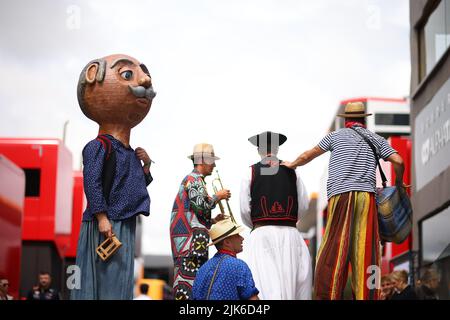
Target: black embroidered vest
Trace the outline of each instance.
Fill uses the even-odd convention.
[[[251,218],[254,225],[257,222],[266,225],[286,225],[295,226],[298,214],[298,202],[296,182],[297,179],[295,171],[284,166],[271,167],[260,162],[251,166],[252,170],[252,176],[250,188],[251,200]]]

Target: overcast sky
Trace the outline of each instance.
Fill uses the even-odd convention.
[[[316,145],[325,134],[333,118],[340,100],[362,96],[374,96],[400,98],[408,95],[410,73],[408,0],[275,0],[226,0],[82,1],[1,1],[0,11],[0,136],[15,137],[62,137],[64,121],[69,120],[66,143],[73,154],[74,169],[80,169],[80,156],[83,146],[97,135],[98,125],[83,116],[77,103],[76,88],[80,71],[88,61],[114,53],[126,53],[145,63],[150,71],[157,94],[147,118],[131,132],[131,145],[144,147],[156,163],[152,168],[154,180],[149,189],[151,200],[151,217],[145,218],[143,248],[145,254],[170,254],[169,221],[174,198],[183,177],[190,172],[192,164],[187,158],[195,143],[206,142],[213,144],[217,155],[222,158],[216,163],[225,186],[232,191],[231,205],[238,220],[240,179],[249,166],[258,160],[256,149],[247,141],[248,137],[266,130],[284,133],[289,139],[280,149],[279,157],[291,161],[303,151]],[[302,168],[301,172],[309,193],[318,191],[320,178],[327,165],[328,154]]]

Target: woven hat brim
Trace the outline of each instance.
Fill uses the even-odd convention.
[[[238,226],[237,229],[225,237],[216,239],[216,240],[209,243],[208,246],[210,246],[214,245],[219,242],[233,235],[238,234],[245,231],[245,230],[242,226]]]

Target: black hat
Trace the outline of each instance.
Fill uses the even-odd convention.
[[[278,140],[278,146],[282,145],[287,139],[288,138],[284,135],[279,133],[275,133],[270,131],[267,131],[254,136],[253,136],[248,139],[252,144],[258,147],[259,147],[261,143],[265,141],[267,146],[271,146],[275,147],[276,146],[275,142]],[[274,144],[272,144],[272,140],[274,140]]]

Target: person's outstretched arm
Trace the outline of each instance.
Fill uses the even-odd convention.
[[[319,146],[315,146],[315,147],[309,150],[304,152],[300,155],[297,158],[297,159],[292,162],[283,161],[282,164],[283,165],[287,167],[295,170],[298,166],[302,166],[308,163],[317,157],[321,155],[327,151],[322,150]]]

